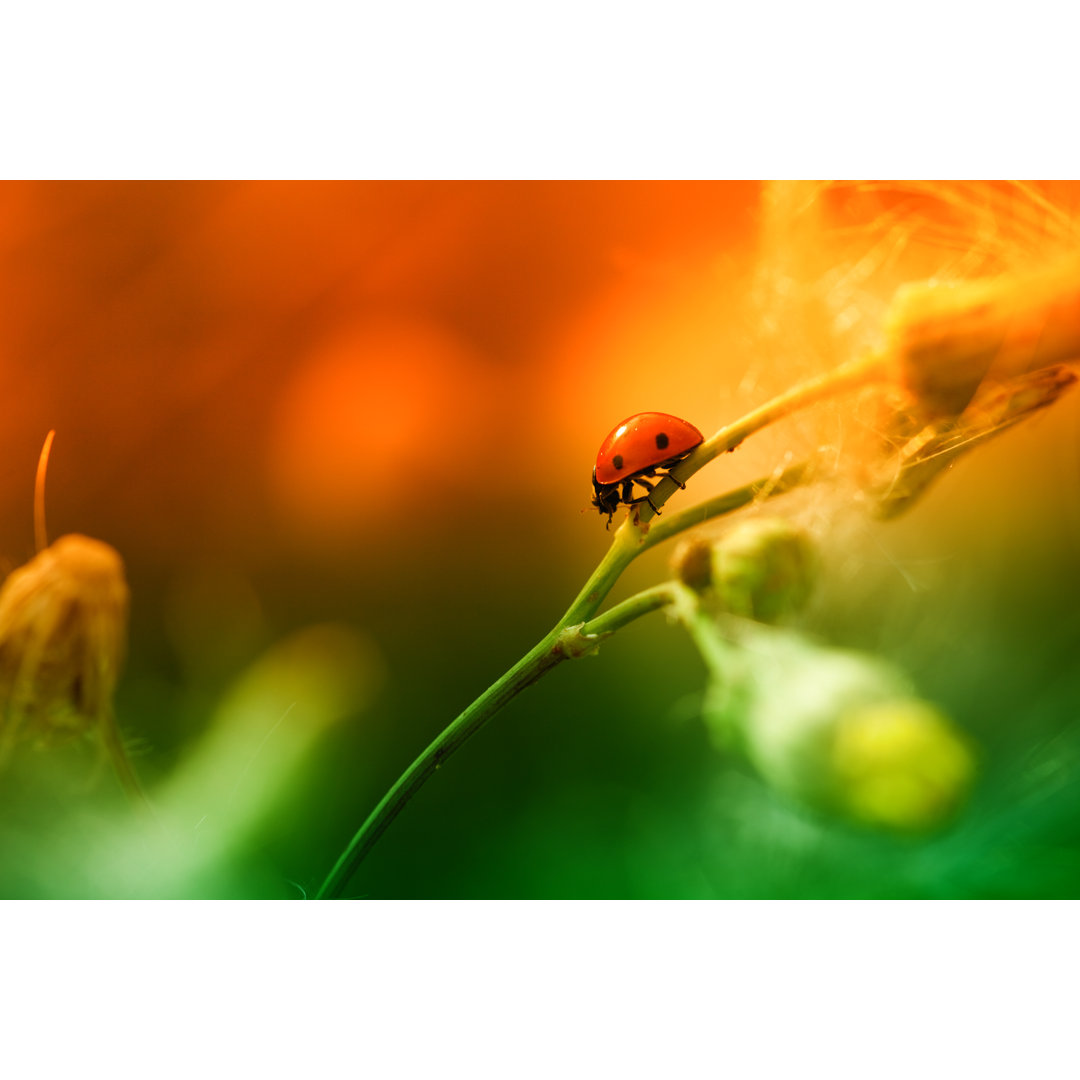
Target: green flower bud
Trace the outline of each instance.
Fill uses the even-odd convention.
[[[788,631],[743,628],[738,647],[727,642],[712,651],[713,685],[707,698],[705,718],[716,742],[725,748],[738,747],[771,787],[803,803],[865,824],[902,830],[919,830],[943,824],[963,802],[975,773],[974,759],[968,744],[938,709],[917,697],[907,679],[892,665],[856,652],[824,648]],[[700,636],[706,623],[700,620],[695,631]]]
[[[832,749],[832,763],[843,798],[841,809],[853,817],[871,824],[900,828],[930,828],[951,815],[966,795],[975,773],[974,758],[966,742],[958,737],[942,712],[926,702],[910,698],[850,711],[838,722]]]
[[[712,551],[711,579],[716,598],[723,609],[737,615],[767,623],[773,623],[802,609],[810,595],[816,574],[816,552],[807,534],[786,520],[779,518],[757,518],[742,522],[720,539]]]

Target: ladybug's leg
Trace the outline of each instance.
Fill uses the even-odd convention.
[[[680,489],[685,490],[687,485],[670,474],[665,468],[664,471],[651,470],[638,475],[636,481],[646,488],[650,494],[656,485],[650,484],[640,478],[643,476],[655,476],[660,479],[667,477],[673,480]],[[649,497],[647,496],[637,501],[644,501]],[[649,498],[650,505],[653,505]]]
[[[636,498],[626,498],[624,492],[624,501],[631,505],[636,505],[647,501],[657,515],[660,515],[660,510],[651,499],[651,493],[656,485],[643,478],[644,474],[639,474],[634,477],[630,483],[637,483],[646,490],[646,494]],[[652,472],[646,475],[654,475]]]
[[[639,474],[627,482],[629,486],[624,490],[623,496],[623,500],[629,504],[633,505],[647,500],[655,485],[646,480]],[[646,490],[646,495],[638,497],[633,497],[632,484],[638,484]]]
[[[647,475],[656,476],[656,475],[669,477],[680,489],[685,490],[686,486],[684,482],[673,476],[670,471],[674,466],[684,460],[687,455],[685,454],[678,457],[671,459],[648,472]]]
[[[685,490],[686,486],[684,483],[670,473],[670,469],[683,458],[677,458],[666,463],[647,470],[643,470],[641,473],[637,474],[637,482],[641,483],[646,486],[640,477],[659,477],[657,478],[669,477],[680,489]],[[652,488],[650,485],[649,489],[651,492]]]

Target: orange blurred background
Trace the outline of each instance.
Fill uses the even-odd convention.
[[[238,670],[283,633],[312,621],[341,618],[369,630],[387,655],[391,676],[383,717],[369,718],[364,752],[378,757],[377,733],[416,749],[556,620],[608,543],[590,499],[590,469],[601,439],[622,417],[645,408],[681,413],[709,431],[737,413],[732,390],[751,364],[745,280],[757,243],[760,187],[750,183],[95,183],[0,184],[0,274],[6,298],[0,332],[0,376],[7,421],[0,429],[0,556],[9,570],[33,554],[33,470],[46,431],[56,428],[46,497],[50,537],[79,531],[112,543],[124,557],[133,594],[130,657],[119,704],[125,728],[148,744],[143,772],[166,773],[179,748],[201,731],[215,696]]]
[[[275,565],[284,546],[342,554],[380,548],[379,536],[422,547],[466,513],[526,515],[552,498],[586,503],[592,456],[605,433],[627,413],[653,407],[690,415],[704,429],[725,420],[724,383],[747,368],[735,272],[744,270],[756,239],[757,191],[754,184],[418,183],[149,183],[7,184],[0,188],[0,267],[6,299],[0,337],[0,372],[9,408],[4,428],[1,550],[16,560],[28,553],[31,466],[46,429],[59,431],[48,484],[53,530],[110,528],[149,562],[171,562],[205,548]],[[711,378],[714,401],[703,413],[701,375]]]
[[[751,366],[745,277],[757,244],[759,187],[753,183],[12,183],[0,186],[0,271],[6,298],[0,336],[0,371],[8,417],[0,432],[0,555],[15,566],[32,554],[32,483],[37,452],[48,428],[57,429],[46,491],[50,536],[77,530],[109,541],[123,553],[134,590],[133,651],[168,630],[167,650],[222,673],[252,648],[276,601],[282,626],[308,616],[373,617],[414,603],[414,621],[426,621],[456,586],[490,597],[552,577],[577,582],[607,544],[589,500],[591,466],[600,440],[623,416],[647,408],[680,413],[708,431],[735,415],[732,388]],[[198,597],[220,609],[199,634]]]

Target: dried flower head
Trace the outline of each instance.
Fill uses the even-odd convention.
[[[926,420],[959,416],[980,390],[991,390],[1031,373],[1080,358],[1080,256],[1072,255],[1037,272],[955,283],[929,282],[904,286],[893,301],[888,328],[892,350],[897,357],[903,381]]]
[[[891,417],[885,430],[895,447],[892,454],[864,469],[862,481],[872,512],[880,518],[892,518],[907,510],[937,477],[953,465],[961,455],[1052,404],[1077,381],[1077,374],[1066,364],[1035,371],[979,392],[958,418],[943,418],[917,430],[912,417],[897,412]]]
[[[905,286],[897,293],[888,321],[888,355],[895,360],[901,394],[882,403],[875,429],[879,443],[857,463],[857,471],[872,512],[888,519],[908,509],[937,477],[966,452],[1052,404],[1076,382],[1080,351],[1080,257],[1073,255],[1041,270],[957,283],[930,282]]]
[[[111,701],[123,659],[129,599],[122,560],[113,547],[83,535],[65,535],[8,576],[0,591],[0,760],[8,756],[18,739],[28,738],[50,746],[111,724]]]
[[[44,493],[45,478],[54,432],[50,430],[40,454],[35,484],[34,521],[38,554],[26,564],[11,573],[0,588],[0,768],[6,763],[18,741],[26,739],[48,747],[89,734],[97,734],[126,793],[141,810],[151,809],[119,734],[111,702],[124,655],[130,596],[120,556],[112,546],[82,535],[70,534],[47,546]]]

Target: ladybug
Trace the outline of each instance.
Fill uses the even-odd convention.
[[[655,485],[645,478],[660,475],[682,460],[703,441],[703,434],[690,423],[672,415],[658,412],[644,412],[629,417],[612,430],[601,444],[593,471],[594,496],[591,503],[603,514],[607,514],[609,527],[614,513],[622,503],[631,506],[647,500],[656,513],[660,512],[650,497]],[[645,494],[635,498],[632,491],[635,484],[645,489]],[[681,489],[686,486],[676,480]]]

